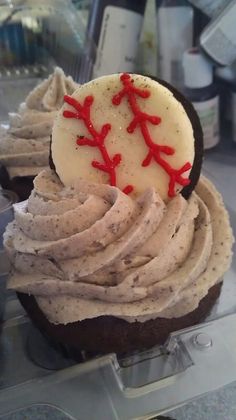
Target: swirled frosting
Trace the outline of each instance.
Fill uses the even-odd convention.
[[[63,98],[65,94],[72,94],[78,85],[73,80],[70,76],[66,77],[62,69],[56,68],[53,74],[47,79],[40,84],[29,94],[24,103],[20,105],[18,112],[9,114],[9,128],[1,135],[0,142],[0,162],[6,166],[10,177],[21,176],[36,175],[43,168],[48,166],[49,145],[53,122],[57,112],[61,107],[63,103]]]
[[[187,202],[180,194],[166,204],[152,187],[135,200],[121,192],[118,188],[100,184],[90,184],[82,180],[78,180],[68,187],[63,186],[53,171],[44,170],[35,179],[33,192],[27,201],[15,205],[15,221],[8,225],[5,235],[4,242],[14,268],[8,283],[8,288],[35,295],[39,305],[50,321],[54,323],[67,323],[103,315],[112,315],[132,322],[136,320],[141,321],[162,316],[169,318],[183,315],[195,309],[211,287],[220,280],[230,264],[232,243],[233,239],[228,217],[220,195],[206,178],[201,178],[196,190]]]

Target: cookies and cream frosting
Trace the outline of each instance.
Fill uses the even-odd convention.
[[[11,178],[18,176],[36,175],[39,171],[48,166],[49,149],[50,137],[54,120],[57,113],[63,103],[64,94],[71,94],[78,86],[71,77],[66,77],[62,69],[56,68],[53,74],[47,79],[40,84],[29,94],[24,103],[20,105],[18,112],[9,114],[9,128],[3,133],[1,133],[0,144],[0,162],[5,165]]]
[[[28,201],[15,204],[15,221],[8,225],[5,235],[5,246],[11,259],[14,270],[8,282],[9,288],[34,295],[38,304],[51,322],[64,324],[88,318],[110,315],[125,319],[130,322],[162,317],[171,318],[181,316],[195,309],[211,287],[220,280],[230,264],[231,259],[232,235],[228,217],[220,195],[206,178],[201,178],[195,191],[187,202],[181,195],[177,195],[166,204],[154,188],[149,188],[136,199],[124,194],[119,188],[101,184],[93,184],[79,179],[66,188],[52,170],[44,170],[35,179],[34,189]]]

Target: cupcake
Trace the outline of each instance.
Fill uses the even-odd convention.
[[[97,79],[79,87],[72,96],[65,96],[63,105],[53,125],[51,150],[54,169],[45,169],[34,179],[34,188],[28,200],[15,206],[15,221],[8,225],[5,235],[5,246],[12,263],[13,269],[7,287],[17,291],[22,304],[34,323],[51,342],[73,355],[82,350],[103,353],[112,352],[121,353],[148,348],[165,342],[170,332],[196,324],[208,314],[219,296],[224,274],[230,266],[233,238],[228,215],[220,195],[210,181],[200,175],[202,152],[202,134],[198,118],[193,108],[180,94],[164,83],[140,75],[117,74]]]
[[[4,130],[2,127],[0,134],[0,162],[1,166],[0,177],[0,182],[3,187],[15,191],[21,200],[28,198],[33,186],[33,179],[40,171],[48,166],[50,137],[52,129],[53,121],[57,112],[61,107],[63,103],[63,98],[65,94],[72,94],[76,87],[78,86],[71,77],[66,77],[62,69],[56,67],[54,73],[35,88],[27,97],[24,103],[20,105],[18,112],[9,114],[9,128]]]

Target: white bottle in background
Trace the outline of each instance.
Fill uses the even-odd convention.
[[[185,50],[192,47],[193,43],[193,10],[191,5],[184,1],[166,0],[161,1],[156,0],[157,12],[157,31],[158,53],[159,77],[169,82],[179,89],[183,88],[183,73],[182,62],[183,54]]]
[[[156,7],[155,0],[147,0],[143,23],[140,37],[140,41],[138,49],[137,60],[137,73],[144,74],[151,76],[157,76],[157,44],[156,11]]]
[[[197,8],[198,8],[205,14],[211,18],[214,18],[228,5],[231,0],[187,0],[192,4]]]
[[[209,149],[217,145],[219,141],[219,97],[217,89],[213,82],[213,69],[211,63],[203,56],[202,56],[197,48],[192,48],[184,53],[183,61],[184,75],[184,81],[185,87],[184,92],[186,96],[192,103],[199,116],[203,131],[204,149]]]
[[[112,73],[123,72],[134,72],[136,67],[136,61],[140,35],[146,3],[146,0],[140,0],[136,2],[131,0],[93,0],[88,25],[88,34],[94,41],[97,48],[97,52],[94,64],[93,73],[93,78]]]
[[[226,6],[216,18],[211,20],[210,22],[202,32],[200,38],[200,45],[211,59],[217,64],[223,66],[228,66],[232,64],[236,59],[236,33],[235,29],[236,19],[236,1],[233,0]]]

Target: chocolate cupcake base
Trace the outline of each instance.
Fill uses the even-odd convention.
[[[130,323],[124,320],[111,316],[101,316],[96,318],[84,320],[63,325],[50,323],[37,304],[35,298],[31,295],[21,293],[17,293],[20,301],[22,305],[35,325],[48,340],[54,345],[61,348],[66,355],[77,359],[76,354],[83,350],[90,352],[101,353],[107,353],[114,352],[120,354],[136,350],[141,350],[149,348],[157,344],[163,344],[166,340],[171,332],[197,324],[207,316],[215,303],[220,293],[222,283],[218,283],[211,288],[208,293],[200,302],[198,307],[193,311],[182,317],[169,319],[163,318],[159,318],[141,323],[137,322]]]

